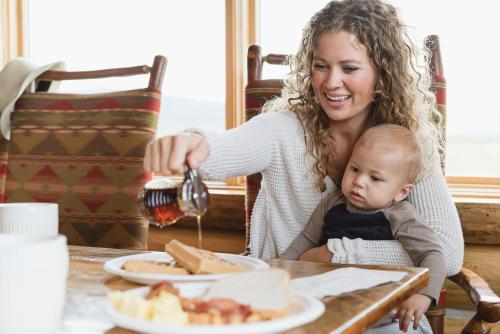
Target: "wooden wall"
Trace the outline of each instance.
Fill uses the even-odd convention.
[[[500,203],[480,203],[456,202],[462,225],[464,236],[465,245],[464,266],[474,271],[487,281],[491,288],[500,296]],[[472,304],[468,301],[468,297],[460,288],[448,280],[444,286],[447,290],[448,302],[449,307],[463,309],[472,309]]]
[[[482,203],[456,202],[462,225],[465,243],[468,244],[493,245],[500,246],[500,203]]]

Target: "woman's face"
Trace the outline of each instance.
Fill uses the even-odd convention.
[[[376,77],[376,69],[369,57],[365,46],[359,43],[353,34],[343,31],[333,31],[324,34],[320,37],[313,55],[312,68],[312,85],[317,98],[323,110],[333,123],[345,123],[358,127],[362,127],[371,109],[372,98]]]

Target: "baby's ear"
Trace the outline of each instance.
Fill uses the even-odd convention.
[[[399,202],[405,199],[408,195],[412,188],[412,184],[408,183],[410,184],[405,184],[401,189],[396,195],[394,200],[395,202]]]

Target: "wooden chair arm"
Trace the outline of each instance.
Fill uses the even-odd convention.
[[[144,65],[140,66],[121,68],[109,69],[86,71],[54,71],[56,70],[47,71],[38,77],[38,79],[43,80],[70,80],[93,79],[106,78],[110,77],[135,75],[146,74],[150,73],[151,67]]]
[[[153,67],[146,65],[130,67],[117,68],[88,71],[46,71],[36,79],[40,80],[54,81],[65,80],[98,79],[103,78],[149,74],[151,75],[149,84],[149,88],[161,89],[161,85],[163,80],[167,61],[166,57],[158,55],[154,59]]]
[[[263,58],[265,62],[269,63],[270,64],[279,65],[284,63],[288,56],[289,55],[279,54],[268,54]]]
[[[480,319],[489,323],[495,323],[500,321],[500,299],[484,280],[477,274],[467,268],[463,267],[461,271],[457,274],[448,278],[455,283],[462,287],[465,291],[474,305],[476,306],[477,312]]]

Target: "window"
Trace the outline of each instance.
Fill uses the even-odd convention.
[[[27,20],[26,39],[27,55],[40,65],[64,59],[68,70],[82,70],[151,64],[156,54],[166,55],[168,61],[163,89],[164,94],[160,116],[158,134],[172,133],[189,127],[200,126],[216,131],[222,131],[226,128],[225,113],[226,88],[225,83],[225,0],[204,1],[200,0],[172,1],[156,0],[76,0],[70,1],[60,0],[28,1],[26,10]],[[147,85],[136,80],[147,80],[142,77],[104,80],[63,81],[60,89],[67,91],[100,91],[114,89],[132,89]]]
[[[310,16],[326,4],[328,0],[295,1],[223,0],[204,1],[200,0],[175,1],[153,0],[74,0],[70,2],[62,0],[25,0],[27,4],[25,11],[27,26],[25,30],[26,54],[41,64],[65,59],[69,70],[102,67],[128,66],[152,61],[154,54],[164,54],[169,58],[164,87],[164,102],[160,122],[159,134],[175,132],[188,127],[198,126],[218,131],[242,122],[242,116],[238,106],[242,104],[243,92],[241,85],[245,82],[247,42],[257,41],[264,47],[264,53],[294,53],[299,43],[302,29]],[[469,183],[500,184],[500,133],[497,129],[500,120],[494,80],[500,76],[500,65],[494,58],[500,51],[494,32],[498,29],[496,4],[486,0],[479,0],[472,6],[455,5],[447,1],[423,1],[387,0],[399,8],[405,22],[412,27],[416,39],[420,41],[427,34],[436,34],[440,36],[445,75],[448,81],[447,100],[448,117],[447,130],[447,173],[450,182]],[[282,66],[266,66],[263,77],[274,77],[283,75],[286,68]],[[123,84],[131,88],[137,86],[119,79],[107,86],[118,87]],[[68,87],[68,89],[90,89],[81,87]]]
[[[498,26],[497,13],[498,5],[487,0],[477,0],[472,7],[445,1],[421,0],[423,1],[388,0],[399,9],[406,25],[414,27],[411,31],[421,44],[424,36],[431,34],[439,34],[445,75],[447,80],[447,167],[446,174],[452,176],[500,177],[500,111],[496,99],[498,87],[497,80],[500,76],[500,64],[497,58],[500,51],[500,46],[496,43]],[[302,29],[312,14],[323,7],[329,1],[323,0],[310,0],[306,2],[279,0],[273,1],[261,1],[260,14],[260,42],[264,49],[264,53],[294,53],[299,43]],[[267,73],[264,67],[264,76],[274,76],[280,70],[271,68]]]

